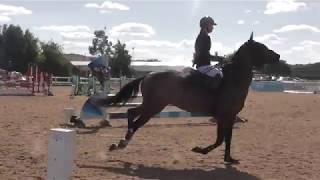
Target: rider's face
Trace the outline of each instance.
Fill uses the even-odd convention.
[[[210,23],[209,23],[207,27],[207,32],[210,33],[213,31],[214,27],[214,25]]]

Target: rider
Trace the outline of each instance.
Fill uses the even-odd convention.
[[[212,32],[214,28],[215,25],[217,25],[214,21],[210,16],[206,16],[200,19],[200,27],[201,29],[199,34],[197,37],[195,44],[195,51],[193,63],[193,66],[196,65],[196,69],[200,72],[212,77],[218,80],[211,81],[208,86],[215,88],[220,80],[223,76],[221,70],[216,67],[212,66],[209,61],[220,61],[216,58],[210,54],[211,42],[211,40],[208,34]]]

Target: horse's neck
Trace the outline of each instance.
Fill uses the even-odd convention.
[[[235,84],[241,88],[248,89],[251,83],[253,75],[252,70],[252,65],[247,63],[249,61],[245,61],[240,58],[246,58],[244,57],[238,56],[237,62],[232,63],[231,68],[232,68],[231,73],[232,71],[232,75],[231,77],[233,81],[234,85]]]
[[[250,86],[252,79],[253,74],[252,71],[252,67],[244,66],[235,66],[234,77],[235,82],[244,88],[248,88]]]

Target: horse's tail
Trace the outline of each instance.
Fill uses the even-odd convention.
[[[113,105],[119,104],[120,103],[124,104],[129,100],[134,98],[138,96],[137,95],[139,91],[139,86],[141,82],[144,78],[145,77],[140,77],[142,78],[138,78],[130,82],[120,89],[120,90],[116,95],[112,97],[108,97],[108,98],[104,100],[104,106]]]

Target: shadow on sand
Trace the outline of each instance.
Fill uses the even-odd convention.
[[[76,125],[64,123],[58,125],[60,125],[60,127],[66,128],[70,128],[77,129],[77,134],[92,134],[97,133],[100,129],[105,128],[109,128],[112,126],[108,125],[101,125],[101,124],[94,126],[85,127],[81,127],[81,128],[76,126]]]
[[[119,128],[120,129],[127,128],[127,125],[113,126],[113,127],[110,125],[97,125],[93,126],[85,127],[80,128],[72,124],[62,123],[61,122],[60,127],[68,128],[72,128],[77,129],[77,134],[92,134],[97,133],[100,129],[105,128],[110,128],[115,129]],[[145,125],[144,128],[157,127],[165,127],[169,128],[178,127],[184,127],[207,126],[215,126],[215,124],[213,123],[209,123],[195,123],[177,124],[155,124]]]
[[[225,165],[225,168],[217,167],[211,170],[193,169],[170,169],[159,167],[146,166],[142,164],[134,164],[134,163],[118,161],[123,164],[119,167],[106,166],[92,165],[78,165],[79,168],[102,169],[113,173],[127,176],[138,177],[141,179],[148,179],[171,180],[214,180],[218,179],[225,180],[258,180],[261,179],[246,172],[242,172],[238,170],[230,165]]]

